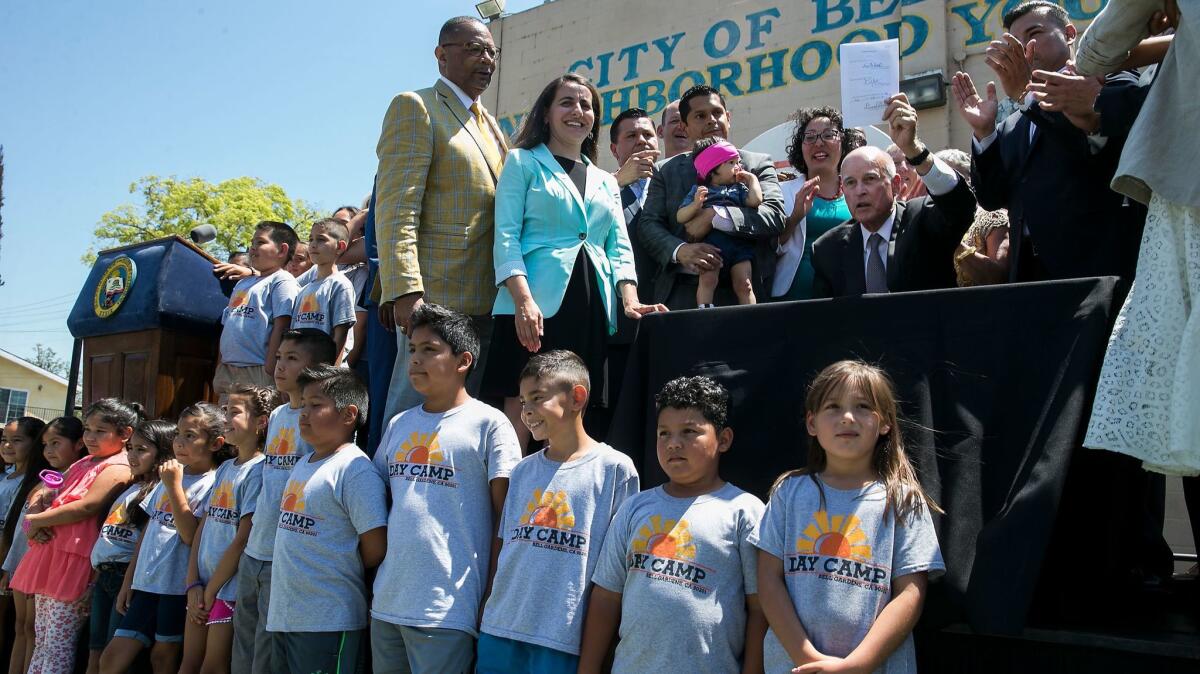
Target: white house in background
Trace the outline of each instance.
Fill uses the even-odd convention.
[[[68,381],[59,376],[9,352],[0,349],[0,419],[5,423],[22,416],[35,416],[47,420],[62,415],[67,399]]]

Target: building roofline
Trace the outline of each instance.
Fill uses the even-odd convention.
[[[52,372],[38,366],[14,354],[3,349],[0,349],[0,357],[15,364],[38,374],[64,386],[69,386],[68,380],[63,378]]]

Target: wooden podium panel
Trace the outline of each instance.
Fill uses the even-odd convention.
[[[211,385],[219,342],[210,335],[192,335],[168,329],[154,329],[84,338],[83,342],[84,408],[93,401],[106,397],[119,397],[144,404],[151,418],[175,419],[183,408],[197,401],[216,401]]]

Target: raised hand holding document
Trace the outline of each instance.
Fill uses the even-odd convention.
[[[841,70],[841,112],[845,127],[863,127],[881,122],[888,98],[899,93],[899,43],[895,38],[883,41],[846,43],[839,46]]]

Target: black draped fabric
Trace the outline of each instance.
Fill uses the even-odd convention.
[[[948,514],[935,518],[948,573],[932,587],[924,618],[939,623],[965,619],[978,632],[1015,633],[1024,626],[1053,533],[1056,549],[1072,527],[1058,521],[1059,502],[1074,453],[1092,454],[1079,448],[1113,315],[1116,278],[1101,278],[759,305],[648,316],[642,321],[608,442],[633,453],[645,489],[666,481],[655,457],[653,394],[668,380],[686,374],[711,375],[731,391],[734,444],[722,460],[723,478],[764,498],[776,475],[804,464],[807,438],[803,423],[803,400],[808,382],[822,368],[840,359],[860,358],[883,366],[897,384],[908,450],[926,488]],[[1111,481],[1096,489],[1121,489]]]

